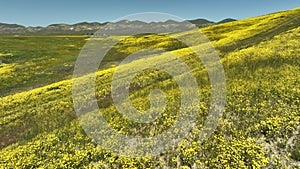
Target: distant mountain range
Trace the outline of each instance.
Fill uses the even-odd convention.
[[[172,20],[168,20],[164,22],[155,22],[147,23],[140,21],[133,21],[123,20],[118,22],[111,22],[101,23],[95,22],[87,23],[89,22],[84,22],[73,24],[52,24],[45,27],[39,27],[41,26],[33,27],[30,26],[28,27],[16,24],[12,24],[0,23],[0,34],[4,35],[5,34],[12,34],[16,35],[29,34],[75,34],[90,35],[101,28],[108,27],[112,29],[123,27],[126,25],[126,28],[131,29],[129,28],[144,27],[149,27],[149,26],[160,29],[160,27],[168,28],[169,27],[175,27],[183,23]],[[229,18],[223,20],[219,22],[213,22],[205,19],[201,19],[189,20],[188,21],[198,27],[204,27],[216,24],[224,23],[228,22],[237,21],[234,19]]]

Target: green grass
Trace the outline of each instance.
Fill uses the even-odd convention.
[[[0,36],[0,74],[1,78],[0,89],[0,96],[3,96],[29,90],[66,79],[71,79],[75,62],[81,49],[89,38],[81,36],[73,36],[69,35],[65,36],[52,36],[47,36]],[[152,35],[139,46],[132,46],[138,41],[145,40],[144,37],[128,37],[119,44],[116,45],[107,55],[102,62],[100,68],[103,69],[112,67],[116,65],[128,55],[137,51],[145,46],[162,47],[166,50],[171,50],[185,47],[178,42],[172,42],[173,40],[167,37],[156,35],[157,36]],[[101,37],[99,40],[102,45],[106,45],[102,41]],[[113,40],[119,37],[111,37]]]
[[[63,37],[49,36],[23,36],[19,37],[5,36],[1,36],[0,47],[0,74],[1,78],[0,89],[0,97],[14,93],[39,87],[69,78],[73,71],[73,66],[81,48],[85,42],[84,37],[68,36]]]
[[[293,10],[209,27],[201,29],[212,41],[220,56],[226,73],[227,89],[227,104],[222,118],[219,122],[217,129],[205,143],[199,142],[197,138],[209,109],[210,83],[203,65],[196,66],[197,60],[191,52],[178,42],[154,35],[148,42],[138,43],[143,37],[128,37],[124,46],[116,46],[109,55],[107,63],[118,62],[128,54],[149,46],[160,47],[180,55],[183,61],[189,65],[199,84],[200,100],[199,117],[196,121],[196,128],[179,145],[157,157],[134,158],[118,157],[114,154],[99,146],[85,134],[76,118],[72,98],[72,80],[66,80],[28,91],[0,98],[0,136],[1,148],[0,166],[4,168],[33,168],[38,167],[53,168],[159,168],[166,166],[171,168],[199,166],[201,168],[258,168],[267,167],[272,168],[299,167],[299,136],[295,132],[300,124],[300,55],[300,28],[297,19],[290,21],[300,14],[300,9]],[[110,95],[110,81],[116,68],[110,68],[97,72],[96,89],[97,100],[102,113],[95,112],[95,116],[103,115],[111,126],[123,134],[151,137],[172,125],[177,116],[178,88],[173,80],[167,74],[150,69],[140,73],[131,84],[131,101],[139,110],[146,110],[149,106],[148,96],[150,89],[159,88],[165,92],[169,101],[164,115],[160,117],[152,123],[146,124],[140,124],[132,122],[120,116],[112,102]],[[7,67],[0,69],[9,75],[14,73],[19,75],[22,82],[23,72],[15,71],[10,65],[28,62],[35,53],[27,49],[38,50],[36,41],[40,38],[44,38],[50,44],[44,46],[56,46],[53,41],[57,37],[30,37],[35,48],[21,48],[19,43],[19,52],[24,52],[24,55],[17,55],[13,46],[6,51],[2,51],[0,57],[6,58]],[[163,62],[169,59],[168,52],[131,63],[124,66],[132,67],[154,63],[158,60]],[[84,37],[74,37],[78,48],[73,50],[75,54],[83,44]],[[76,55],[69,58],[62,55],[56,57],[62,57],[64,61],[58,62],[63,65],[67,60],[74,63]],[[195,38],[193,32],[186,32],[175,35],[180,36],[188,35],[189,39]],[[292,137],[294,141],[291,147],[286,146]],[[17,37],[2,37],[12,40],[11,45]],[[5,89],[6,92],[15,89],[15,87]],[[55,76],[48,76],[50,80],[56,79]],[[53,64],[50,59],[45,64]],[[43,79],[36,83],[44,84]],[[69,44],[62,40],[63,45]],[[39,59],[35,64],[41,64]],[[65,75],[62,79],[69,78]],[[14,60],[13,56],[19,56]]]

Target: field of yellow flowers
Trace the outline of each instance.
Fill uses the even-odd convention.
[[[7,43],[0,42],[8,46],[0,50],[0,59],[4,64],[0,65],[1,82],[0,115],[0,168],[165,168],[284,168],[288,167],[295,168],[300,167],[300,33],[300,9],[296,9],[208,27],[200,29],[212,42],[220,57],[225,70],[227,87],[227,102],[226,107],[216,129],[211,136],[203,143],[198,140],[198,136],[209,110],[211,89],[209,78],[205,70],[205,66],[194,64],[198,61],[192,52],[183,44],[175,40],[159,35],[146,35],[126,38],[124,44],[117,45],[111,50],[106,59],[107,69],[97,71],[96,88],[96,94],[101,113],[96,112],[95,117],[104,116],[112,127],[122,134],[151,137],[163,131],[173,124],[176,119],[180,92],[174,80],[166,73],[153,69],[146,70],[133,79],[130,90],[130,97],[133,105],[140,110],[146,110],[149,106],[148,96],[149,90],[159,88],[164,91],[168,99],[168,103],[163,114],[158,119],[151,123],[141,124],[133,122],[121,116],[112,102],[110,84],[113,74],[116,69],[112,64],[117,63],[127,55],[143,48],[151,46],[165,49],[165,53],[130,63],[129,66],[150,64],[156,60],[164,60],[169,57],[168,52],[174,52],[190,67],[199,85],[200,98],[199,115],[194,130],[175,147],[154,157],[129,158],[124,156],[119,156],[98,145],[86,135],[77,118],[73,107],[71,75],[77,54],[87,39],[86,37],[0,37]],[[17,41],[24,41],[33,48],[19,46],[17,49],[13,44]],[[181,32],[174,36],[187,36],[193,38],[193,32]],[[44,44],[39,49],[37,43]],[[94,121],[87,117],[86,121]],[[148,38],[143,42],[144,36]],[[32,86],[32,90],[27,89]]]

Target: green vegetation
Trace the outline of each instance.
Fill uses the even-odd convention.
[[[46,36],[24,36],[20,37],[6,36],[0,36],[0,74],[1,78],[0,89],[0,96],[4,96],[9,94],[32,89],[63,80],[67,78],[71,78],[75,61],[78,54],[85,42],[84,37],[68,36],[64,37]]]
[[[1,78],[0,89],[0,96],[4,96],[26,90],[32,89],[63,80],[72,78],[73,68],[78,55],[83,46],[89,38],[81,36],[0,36],[0,74]],[[121,43],[117,45],[109,52],[102,62],[101,68],[109,68],[118,64],[120,60],[129,54],[139,50],[144,46],[165,47],[165,50],[171,50],[183,47],[179,42],[172,43],[170,39],[164,36],[160,36],[150,36],[146,39],[143,37],[136,37],[128,38]],[[132,46],[138,41],[140,41],[145,40],[142,46]],[[112,40],[119,37],[111,37]],[[101,37],[98,41],[102,41]]]
[[[299,145],[300,107],[300,40],[300,9],[293,10],[209,27],[201,29],[211,40],[220,55],[226,73],[227,89],[227,104],[223,116],[211,137],[204,143],[199,142],[198,136],[209,109],[210,84],[204,66],[195,65],[196,60],[192,52],[183,45],[173,40],[168,40],[165,36],[151,35],[126,38],[125,45],[117,46],[108,54],[107,63],[117,63],[128,54],[150,46],[158,47],[177,54],[190,66],[199,84],[200,100],[200,116],[196,121],[197,125],[193,131],[176,147],[155,157],[133,158],[119,157],[99,146],[85,134],[76,118],[72,98],[72,80],[66,80],[25,92],[10,95],[0,98],[0,137],[1,147],[0,168],[7,168],[161,168],[165,167],[176,168],[260,168],[264,167],[273,168],[300,167]],[[69,37],[70,43],[64,38],[58,37],[0,37],[12,43],[18,38],[33,42],[34,47],[22,47],[21,43],[15,47],[5,47],[0,50],[0,58],[5,64],[0,68],[1,78],[1,84],[5,89],[0,91],[5,95],[12,91],[25,78],[31,77],[37,81],[28,82],[29,87],[34,84],[41,85],[67,78],[73,70],[57,78],[57,72],[50,75],[54,65],[63,66],[65,62],[73,65],[76,58],[76,54],[84,43],[85,37]],[[96,93],[101,112],[95,112],[95,116],[103,115],[112,127],[123,134],[150,137],[161,132],[173,124],[177,116],[179,96],[178,88],[172,78],[165,73],[152,69],[148,69],[138,75],[132,82],[130,87],[132,103],[140,110],[146,110],[149,106],[148,96],[150,89],[160,88],[167,94],[168,102],[164,114],[152,123],[142,124],[132,122],[120,115],[113,104],[110,95],[110,83],[115,67],[97,71]],[[147,65],[159,60],[168,60],[169,54],[166,52],[159,55],[129,63],[123,66]],[[27,74],[15,68],[16,65],[27,66],[32,72],[36,72],[39,64],[49,74],[40,78],[32,73]],[[57,49],[59,53],[49,50],[44,50],[47,54],[36,54],[37,58],[33,57],[38,50],[38,39],[47,47]],[[183,36],[188,35],[193,39],[193,32],[183,32],[175,36]],[[54,47],[64,45],[76,45],[69,48]],[[65,55],[61,55],[65,49],[69,52]],[[55,55],[58,61],[51,60]],[[28,86],[23,85],[18,90]]]

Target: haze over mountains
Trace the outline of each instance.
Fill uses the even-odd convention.
[[[147,27],[150,25],[155,28],[173,26],[177,26],[183,23],[172,20],[168,20],[164,22],[154,22],[148,23],[140,21],[131,21],[123,20],[118,22],[109,22],[101,23],[95,22],[87,23],[89,22],[84,22],[73,24],[52,24],[45,27],[38,26],[36,27],[29,26],[27,27],[22,25],[14,24],[0,23],[0,34],[16,34],[14,35],[23,34],[91,34],[105,26],[108,26],[113,29],[121,26],[125,25],[129,28],[143,27]],[[204,27],[216,24],[235,21],[237,20],[229,18],[223,20],[219,22],[215,22],[204,19],[187,20],[191,23],[198,27]]]

